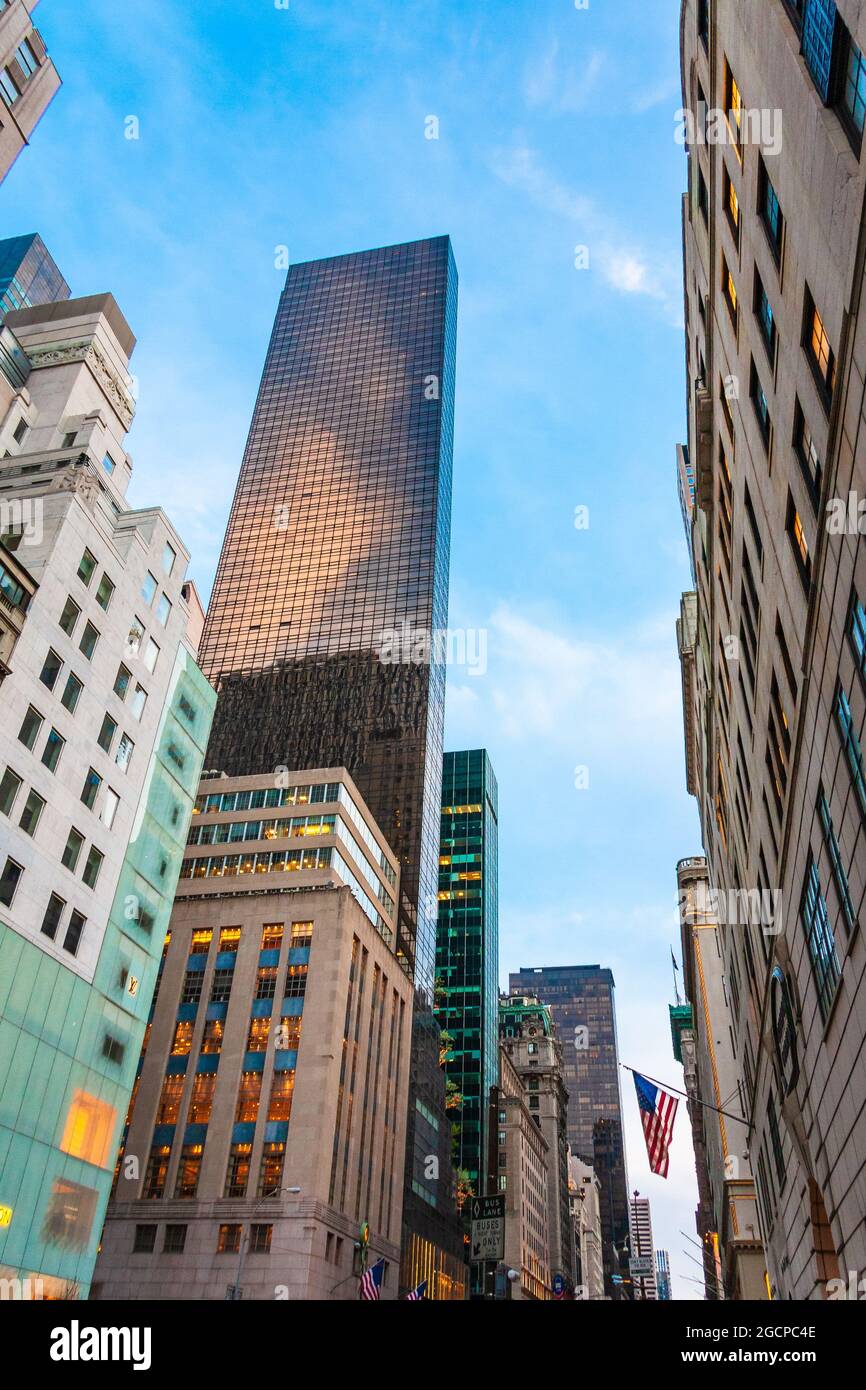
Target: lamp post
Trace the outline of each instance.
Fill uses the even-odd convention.
[[[265,1203],[282,1194],[297,1195],[301,1194],[301,1188],[297,1186],[290,1186],[281,1188],[276,1188],[264,1195],[254,1207],[250,1216],[250,1230],[245,1241],[242,1229],[239,1250],[239,1256],[235,1283],[229,1296],[229,1301],[239,1301],[242,1296],[242,1289],[241,1282],[245,1257],[251,1238],[251,1227],[254,1217]]]

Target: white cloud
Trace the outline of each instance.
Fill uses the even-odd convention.
[[[566,67],[561,60],[561,48],[558,38],[553,38],[541,54],[533,57],[527,65],[524,78],[524,94],[527,104],[533,108],[545,107],[561,114],[572,114],[583,109],[589,104],[606,66],[606,57],[601,51],[592,51],[582,68]]]

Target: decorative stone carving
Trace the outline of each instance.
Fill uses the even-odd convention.
[[[37,348],[29,350],[27,355],[33,370],[79,362],[85,363],[115,410],[125,429],[130,428],[135,412],[135,403],[127,387],[93,339],[86,339],[56,347]]]

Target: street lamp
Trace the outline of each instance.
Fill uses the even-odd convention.
[[[275,1189],[263,1195],[254,1207],[250,1215],[250,1229],[245,1241],[242,1229],[239,1251],[239,1256],[235,1283],[230,1296],[230,1301],[239,1301],[242,1296],[241,1282],[245,1256],[251,1240],[251,1228],[254,1217],[265,1203],[282,1194],[297,1195],[301,1194],[301,1188],[297,1186],[289,1186]]]

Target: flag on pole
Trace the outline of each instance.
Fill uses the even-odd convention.
[[[379,1259],[376,1263],[365,1271],[361,1279],[360,1290],[360,1297],[362,1301],[379,1301],[385,1263],[384,1257]]]
[[[664,1091],[639,1073],[633,1072],[634,1080],[651,1171],[667,1179],[669,1167],[669,1147],[672,1140],[674,1123],[678,1104],[678,1099]]]
[[[671,952],[672,963],[674,971],[678,972],[679,968],[672,947]]]
[[[426,1295],[427,1281],[426,1279],[406,1295],[406,1301],[420,1301],[424,1299]]]

